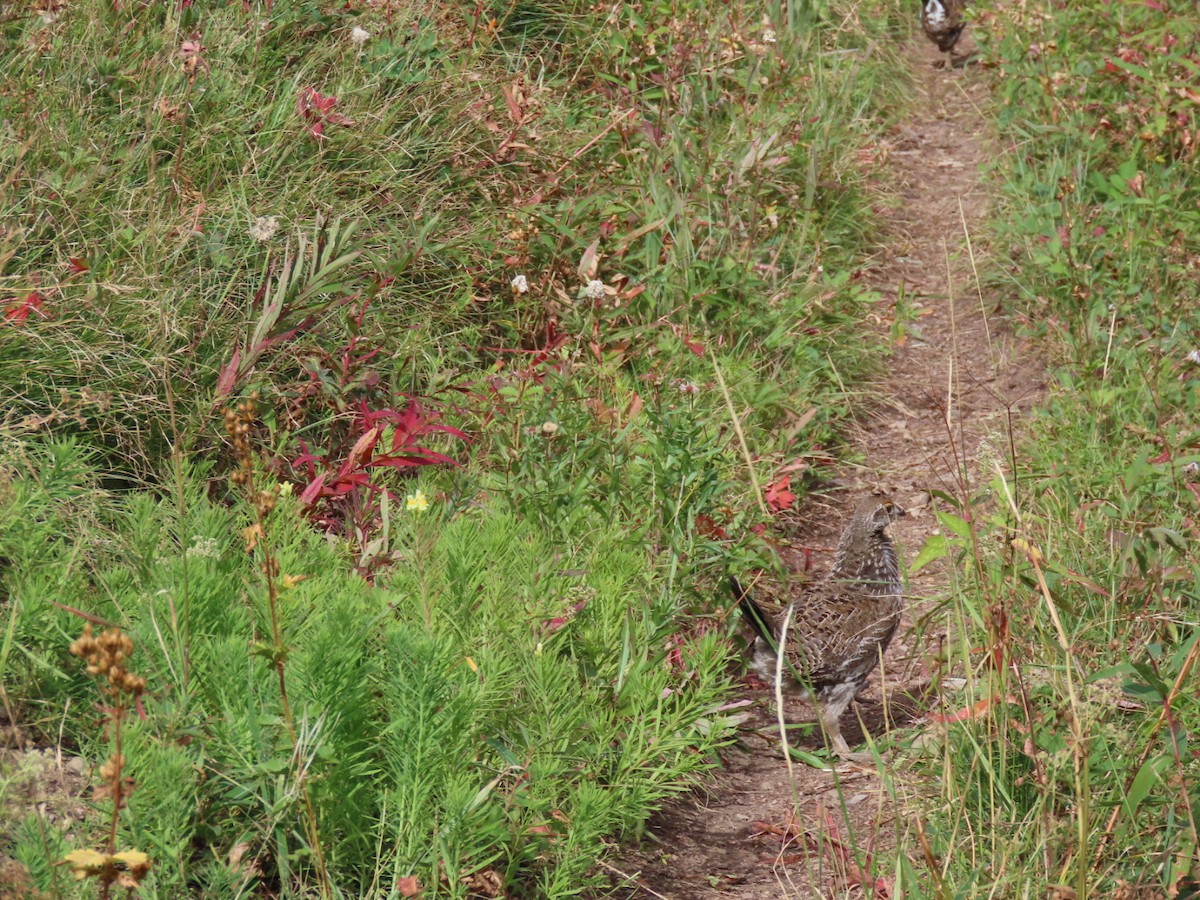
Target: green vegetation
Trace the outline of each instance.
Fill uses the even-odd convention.
[[[857,151],[884,125],[893,68],[876,42],[901,20],[891,0],[837,11],[804,3],[735,8],[702,0],[603,5],[572,3],[55,2],[0,13],[0,382],[6,413],[0,457],[0,701],[7,721],[104,769],[90,824],[67,828],[20,806],[15,777],[0,766],[0,851],[18,860],[43,897],[96,896],[141,878],[143,896],[576,896],[594,884],[611,838],[635,834],[659,802],[710,766],[732,727],[722,708],[728,651],[724,610],[711,611],[711,585],[730,555],[762,556],[748,530],[764,519],[745,466],[765,484],[785,461],[823,457],[881,348],[861,327],[878,299],[853,278],[871,234]],[[124,694],[70,653],[86,621],[144,689]],[[149,871],[117,858],[117,850],[150,855]]]
[[[921,833],[907,836],[926,861],[917,874],[908,858],[900,860],[909,896],[1045,896],[1050,885],[1061,897],[1193,897],[1200,875],[1197,863],[1200,770],[1195,736],[1200,726],[1195,664],[1199,649],[1195,506],[1200,498],[1198,410],[1200,295],[1196,274],[1200,217],[1195,155],[1200,144],[1200,97],[1193,88],[1200,65],[1200,24],[1193,13],[1149,2],[1111,5],[1103,16],[1090,4],[1012,5],[984,16],[975,36],[989,35],[1001,138],[1009,147],[994,169],[1004,188],[995,216],[994,245],[1013,254],[1013,266],[993,273],[1027,328],[1056,359],[1050,398],[1011,455],[1003,435],[988,443],[976,462],[981,478],[952,499],[959,514],[942,516],[946,545],[964,564],[948,617],[960,627],[951,661],[969,674],[961,721],[950,726],[937,758],[918,761],[940,784],[938,795],[921,798]]]

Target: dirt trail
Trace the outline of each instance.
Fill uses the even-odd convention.
[[[801,515],[799,545],[829,547],[855,501],[873,489],[886,491],[912,512],[892,528],[905,562],[911,562],[937,523],[925,503],[930,490],[954,491],[960,465],[974,478],[982,439],[994,443],[1003,459],[1010,416],[1015,422],[1041,397],[1043,372],[994,312],[996,299],[978,294],[970,250],[983,271],[980,228],[988,206],[978,169],[989,153],[983,109],[988,101],[983,75],[975,68],[944,70],[930,65],[941,55],[918,35],[907,54],[921,98],[888,139],[888,163],[900,203],[881,208],[887,239],[867,275],[874,287],[893,300],[900,293],[922,311],[906,341],[898,348],[878,389],[881,401],[863,416],[855,440],[866,462],[862,470],[844,473],[842,491],[812,501]],[[802,828],[817,841],[823,834],[864,849],[887,847],[893,840],[895,815],[876,773],[856,771],[834,774],[796,764],[793,784],[776,743],[749,732],[723,756],[725,765],[702,791],[675,801],[650,823],[650,840],[615,862],[616,897],[696,898],[864,897],[864,888],[838,876],[833,844],[806,850],[802,842],[788,847],[752,832],[753,822],[784,823],[797,808]],[[893,726],[914,725],[915,704],[903,702],[907,689],[922,682],[928,643],[938,638],[936,621],[919,635],[912,623],[947,593],[946,574],[938,563],[919,572],[908,584],[909,608],[900,634],[858,704],[863,723],[876,736],[885,732],[883,680]],[[800,701],[787,702],[788,722],[816,722],[815,712]],[[773,716],[763,701],[748,726],[773,732]],[[862,734],[849,711],[842,726],[852,746]],[[811,749],[822,745],[817,731],[796,743]],[[764,701],[766,691],[745,689],[744,697]],[[818,572],[829,564],[826,553],[813,556]],[[945,410],[950,397],[952,441],[949,437]]]

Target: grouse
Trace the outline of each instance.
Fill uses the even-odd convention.
[[[953,63],[952,51],[965,29],[964,12],[967,0],[922,0],[921,22],[926,36],[938,47],[941,52],[951,54],[951,63]]]
[[[791,603],[792,619],[787,635],[780,634],[788,612],[770,613],[758,605],[732,575],[729,583],[740,610],[756,633],[753,669],[773,683],[777,648],[782,642],[785,661],[796,681],[814,694],[823,728],[835,753],[843,757],[853,757],[840,729],[840,717],[864,684],[898,629],[904,603],[895,545],[885,529],[905,511],[890,501],[868,498],[859,504],[839,540],[832,569],[824,580],[808,587]]]

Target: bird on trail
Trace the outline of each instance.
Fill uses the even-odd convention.
[[[949,65],[954,65],[953,49],[959,40],[965,28],[964,12],[967,0],[922,0],[921,24],[926,35],[943,53],[950,54]]]
[[[788,608],[780,612],[769,612],[756,603],[733,575],[729,585],[742,613],[756,633],[752,668],[773,685],[778,647],[783,646],[784,677],[811,692],[817,704],[821,725],[835,754],[844,758],[855,758],[841,732],[840,718],[856,695],[862,688],[898,629],[903,607],[903,594],[895,545],[885,529],[905,512],[891,501],[868,498],[859,504],[839,540],[832,569],[824,580],[804,587]],[[790,609],[792,617],[786,634],[781,633]]]

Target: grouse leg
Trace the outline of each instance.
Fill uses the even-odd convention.
[[[842,683],[819,692],[816,703],[822,728],[829,742],[830,747],[836,755],[844,759],[854,759],[862,755],[852,753],[841,731],[840,720],[860,686],[855,683]]]

